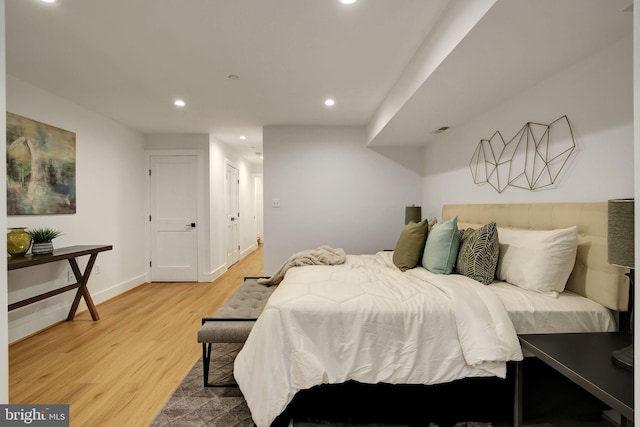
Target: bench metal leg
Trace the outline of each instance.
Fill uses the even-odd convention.
[[[238,387],[237,383],[233,382],[229,383],[222,383],[214,384],[209,382],[210,365],[211,361],[212,345],[214,343],[202,343],[203,353],[203,371],[204,387]]]
[[[208,383],[209,375],[210,357],[211,353],[211,343],[204,343],[202,344],[203,354],[203,369],[204,387],[207,387]]]

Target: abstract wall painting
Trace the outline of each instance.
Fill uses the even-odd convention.
[[[72,132],[36,121],[11,113],[7,113],[7,154],[7,215],[18,215],[74,214],[76,210],[76,134]]]

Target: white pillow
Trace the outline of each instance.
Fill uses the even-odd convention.
[[[522,288],[551,295],[557,297],[564,289],[575,263],[577,250],[577,227],[573,226],[565,229],[547,230],[518,230],[498,228],[499,252],[499,259],[496,272],[497,278]]]

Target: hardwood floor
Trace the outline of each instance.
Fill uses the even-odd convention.
[[[263,276],[263,247],[261,246],[211,283],[147,283],[97,306],[102,320],[93,323],[87,310],[78,314],[74,321],[61,323],[9,346],[9,403],[42,404],[66,403],[70,405],[70,425],[74,427],[87,426],[148,426],[181,381],[201,355],[201,346],[195,341],[201,318],[212,314],[242,283],[244,276]]]

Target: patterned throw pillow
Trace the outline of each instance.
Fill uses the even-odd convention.
[[[476,230],[466,229],[462,237],[456,265],[456,272],[471,278],[486,285],[490,284],[494,279],[499,256],[499,248],[498,233],[496,223],[492,222]]]

